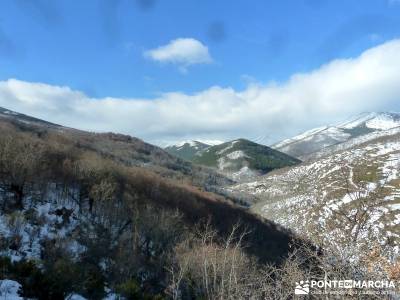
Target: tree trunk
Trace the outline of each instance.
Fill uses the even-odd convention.
[[[23,185],[13,184],[11,184],[10,189],[13,194],[14,194],[15,204],[16,208],[22,210],[23,208],[23,200],[24,198]]]

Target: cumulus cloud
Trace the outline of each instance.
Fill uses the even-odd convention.
[[[157,143],[191,139],[210,139],[227,140],[240,137],[253,138],[266,135],[270,137],[270,142],[296,134],[310,128],[324,124],[338,122],[352,115],[367,111],[400,110],[400,40],[394,40],[368,50],[355,58],[335,60],[309,73],[294,74],[287,82],[262,84],[252,83],[245,90],[237,91],[229,87],[212,87],[194,94],[177,93],[166,93],[154,99],[91,98],[81,92],[65,87],[54,86],[41,83],[32,83],[11,79],[0,82],[0,106],[72,127],[95,131],[114,131],[134,135],[150,142]]]
[[[211,63],[212,59],[209,53],[208,48],[199,41],[195,39],[191,38],[180,38],[171,41],[166,45],[150,50],[144,52],[145,57],[159,62],[176,64],[184,71],[188,66],[196,64],[204,64]]]

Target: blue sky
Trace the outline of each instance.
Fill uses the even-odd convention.
[[[187,1],[163,0],[110,0],[62,1],[40,0],[33,1],[15,0],[2,0],[0,19],[0,79],[17,78],[23,80],[69,86],[84,91],[91,96],[102,97],[108,96],[121,97],[150,97],[162,92],[176,91],[195,92],[214,85],[229,86],[238,89],[243,88],[249,80],[265,82],[272,80],[281,81],[287,79],[293,73],[309,71],[331,59],[356,55],[370,47],[396,37],[400,34],[400,4],[384,0],[351,1],[303,0],[261,1],[191,0]],[[214,63],[192,66],[184,75],[176,66],[154,62],[144,58],[143,52],[165,44],[176,38],[194,38],[207,46]],[[4,45],[6,38],[10,46]]]
[[[225,0],[87,0],[83,1],[71,0],[2,0],[0,12],[0,82],[14,78],[27,83],[41,83],[53,86],[61,86],[81,92],[94,101],[108,97],[152,101],[164,98],[165,93],[179,92],[185,95],[201,94],[216,86],[235,93],[244,93],[253,85],[287,84],[294,74],[311,74],[330,62],[340,59],[356,58],[366,51],[400,37],[400,0],[334,0],[229,1]],[[198,129],[180,134],[173,132],[163,133],[173,139],[200,136],[216,138],[231,138],[242,134],[250,136],[249,132],[234,131],[229,134],[208,134],[212,129],[208,128]],[[15,104],[22,99],[4,103],[11,108],[17,108],[41,117],[50,117],[37,106],[19,106]],[[275,139],[317,124],[298,120],[297,127],[283,130]],[[141,137],[140,129],[110,126],[109,130],[122,130]],[[398,109],[389,106],[388,102],[375,100],[383,106],[363,107],[358,109]],[[161,137],[143,135],[143,138],[155,141]],[[345,110],[340,117],[357,112]],[[176,41],[186,41],[182,54],[181,44]],[[60,117],[68,126],[73,123]],[[84,129],[94,127],[81,125]],[[333,117],[326,121],[336,121]]]

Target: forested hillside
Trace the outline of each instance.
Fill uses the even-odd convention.
[[[291,242],[303,243],[287,230],[268,221],[264,221],[221,197],[205,191],[206,186],[227,180],[220,176],[171,157],[160,149],[130,137],[111,134],[95,134],[72,130],[32,119],[28,122],[13,114],[0,119],[0,194],[1,272],[3,278],[14,280],[22,285],[22,295],[42,299],[63,299],[74,292],[91,299],[101,299],[116,292],[128,299],[170,297],[174,289],[171,281],[176,280],[174,271],[185,261],[188,268],[180,286],[175,288],[187,298],[204,295],[212,292],[206,290],[202,281],[201,260],[213,258],[212,250],[234,259],[239,255],[241,261],[229,263],[235,268],[236,285],[248,284],[245,274],[256,274],[258,267],[251,262],[280,264],[288,254]],[[222,265],[220,272],[225,272],[229,265]]]

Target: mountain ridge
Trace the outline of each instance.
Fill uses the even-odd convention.
[[[330,147],[343,143],[358,137],[366,135],[370,133],[383,131],[398,127],[400,126],[400,113],[392,112],[373,112],[369,113],[363,113],[347,120],[336,125],[327,125],[308,130],[300,134],[272,145],[273,148],[303,160],[309,159],[319,152]]]
[[[190,161],[192,161],[195,155],[199,153],[199,152],[208,148],[212,146],[212,145],[204,143],[199,141],[193,140],[188,140],[190,141],[185,141],[172,145],[165,147],[164,150],[171,154],[183,159]]]
[[[297,159],[266,146],[255,143],[245,139],[239,139],[207,148],[199,152],[193,159],[194,163],[214,168],[227,175],[235,180],[246,180],[250,178],[264,174],[278,168],[281,168],[299,163],[301,161]]]
[[[312,239],[343,246],[349,243],[348,236],[357,239],[349,242],[354,246],[362,248],[377,242],[391,254],[396,255],[400,252],[400,172],[400,126],[395,128],[376,131],[351,139],[334,147],[333,151],[328,151],[319,157],[314,157],[299,164],[285,169],[279,169],[248,182],[235,185],[227,188],[230,192],[242,194],[250,194],[254,196],[254,201],[251,210]]]

